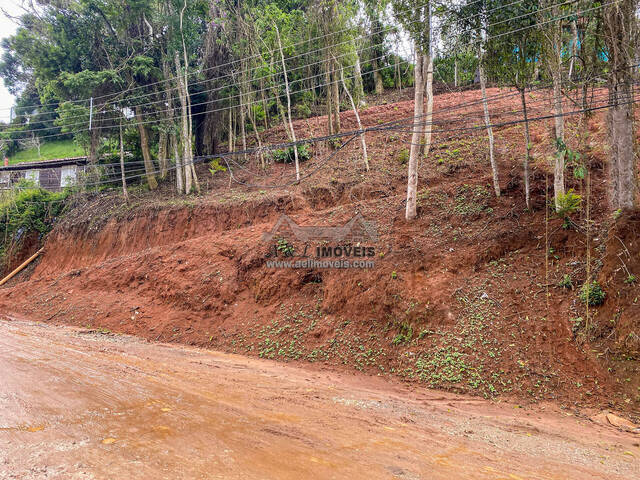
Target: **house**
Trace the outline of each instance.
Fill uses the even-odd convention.
[[[0,189],[9,189],[22,179],[31,180],[44,189],[51,191],[60,191],[62,188],[72,186],[76,184],[81,173],[84,173],[87,163],[87,157],[73,157],[75,158],[56,159],[32,162],[28,162],[11,165],[0,166]]]

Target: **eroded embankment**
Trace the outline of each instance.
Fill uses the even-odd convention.
[[[350,218],[354,210],[339,205],[314,212],[302,199],[249,201],[240,204],[173,207],[166,210],[140,210],[122,218],[58,226],[46,241],[46,253],[29,280],[2,291],[0,303],[4,311],[22,314],[34,319],[130,333],[154,340],[188,343],[287,361],[301,361],[417,381],[436,387],[491,396],[513,396],[532,399],[568,399],[589,404],[605,401],[615,386],[603,365],[575,338],[570,310],[575,309],[575,293],[553,288],[547,308],[541,283],[544,275],[537,214],[526,223],[510,214],[510,200],[482,197],[488,207],[460,213],[446,205],[446,195],[440,196],[441,206],[423,211],[418,221],[407,224],[391,199],[361,202],[358,211],[368,218],[378,218],[379,239],[375,268],[362,270],[276,270],[264,265],[270,246],[261,242],[262,233],[270,229],[282,211],[291,214],[301,224],[341,224]],[[577,233],[561,232],[553,247],[563,257],[552,266],[557,271],[575,261],[582,242]]]
[[[606,140],[603,120],[597,114],[586,124],[567,121],[567,139],[589,132],[585,142],[573,142],[592,169],[592,188],[583,203],[590,202],[589,256],[584,208],[566,224],[551,213],[547,223],[544,209],[553,194],[546,160],[555,152],[548,124],[532,123],[531,210],[523,205],[521,163],[524,153],[521,125],[496,128],[496,152],[501,174],[501,198],[493,197],[485,134],[437,139],[427,160],[421,162],[417,220],[408,223],[403,219],[406,181],[405,144],[394,131],[367,134],[372,170],[356,169],[360,159],[356,141],[329,162],[328,151],[317,151],[305,167],[322,173],[287,189],[230,188],[227,177],[213,176],[211,193],[203,198],[170,200],[168,192],[141,194],[139,205],[127,207],[113,194],[111,201],[77,205],[48,236],[41,262],[0,291],[0,309],[35,319],[135,334],[153,340],[189,343],[285,361],[294,361],[397,378],[439,388],[493,397],[516,396],[519,401],[560,400],[566,404],[612,404],[631,411],[640,406],[637,334],[640,330],[636,274],[640,275],[638,214],[625,214],[613,221],[606,205]],[[270,246],[260,241],[282,212],[289,214],[301,225],[342,225],[357,213],[377,223],[376,266],[370,269],[270,269],[265,265]],[[412,105],[405,103],[367,108],[362,119],[369,126],[406,115]],[[603,304],[587,311],[578,294],[590,271],[607,293]],[[284,168],[274,164],[262,181],[274,186],[282,183]],[[322,117],[301,121],[310,135],[325,130]],[[584,182],[567,173],[565,186],[585,194]],[[457,94],[440,99],[443,107],[460,101]],[[268,140],[282,141],[286,134],[273,129]],[[505,112],[514,108],[515,98],[503,100]],[[345,129],[356,124],[345,114]]]

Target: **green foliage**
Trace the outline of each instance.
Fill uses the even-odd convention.
[[[209,163],[209,171],[213,177],[218,172],[226,172],[228,169],[224,166],[220,164],[220,160],[216,158],[216,159],[211,160]]]
[[[297,105],[296,105],[295,109],[298,116],[304,118],[308,118],[312,116],[312,112],[310,106],[305,103],[301,103]]]
[[[0,241],[4,242],[0,245],[0,257],[5,262],[7,255],[31,233],[36,232],[40,235],[48,233],[52,227],[54,220],[63,212],[69,191],[65,191],[57,193],[47,191],[40,188],[32,188],[34,183],[27,181],[19,182],[17,189],[6,194],[0,204]]]
[[[565,155],[565,166],[568,168],[573,168],[573,172],[574,178],[581,180],[585,178],[587,170],[580,153],[570,149],[569,150],[561,139],[557,139],[556,141],[558,145],[558,150]]]
[[[60,140],[43,143],[40,148],[41,157],[38,157],[37,148],[32,148],[25,150],[21,150],[17,152],[9,157],[9,164],[34,161],[84,156],[86,152],[72,140]]]
[[[453,209],[454,213],[461,216],[473,216],[484,212],[486,213],[490,213],[494,210],[490,207],[489,208],[488,202],[491,196],[489,190],[483,186],[479,185],[471,185],[465,184],[458,188],[454,201],[455,201]]]
[[[634,275],[632,274],[630,272],[625,280],[625,283],[629,285],[635,284],[637,281],[637,277]]]
[[[562,279],[558,284],[558,286],[564,288],[568,289],[572,289],[573,285],[571,277],[569,274],[565,274]]]
[[[284,238],[279,238],[277,241],[276,247],[278,251],[278,252],[282,253],[285,257],[288,257],[293,256],[294,252],[294,247]]]
[[[606,294],[600,285],[598,281],[593,281],[589,284],[587,283],[583,284],[579,294],[579,297],[582,303],[587,304],[590,306],[597,306],[602,304],[605,300]]]
[[[397,155],[397,159],[399,163],[403,165],[408,163],[410,155],[410,151],[406,148],[401,150],[400,150]]]
[[[575,193],[573,189],[569,189],[565,194],[559,195],[556,201],[556,214],[562,218],[566,218],[580,209],[582,197]]]
[[[460,53],[456,51],[451,55],[439,56],[434,61],[434,81],[438,81],[453,84],[455,79],[455,70],[457,62],[458,82],[458,86],[471,84],[474,82],[478,66],[478,56],[469,51]]]
[[[292,146],[285,149],[274,150],[272,153],[272,159],[277,163],[293,163],[295,160],[295,154],[294,147]],[[311,153],[308,145],[298,145],[298,158],[299,162],[303,162],[309,160],[311,157]]]
[[[393,338],[392,343],[394,345],[400,345],[408,343],[412,340],[413,336],[413,327],[409,324],[407,322],[403,322],[400,326],[398,334]]]

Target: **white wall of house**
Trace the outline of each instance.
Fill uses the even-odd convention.
[[[27,170],[25,173],[25,179],[30,180],[31,180],[37,185],[39,185],[39,170]]]
[[[62,188],[75,185],[77,176],[77,169],[76,165],[69,165],[67,166],[63,166],[61,169],[60,187]]]

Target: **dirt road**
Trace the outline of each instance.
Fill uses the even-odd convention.
[[[283,364],[179,346],[148,343],[135,338],[7,319],[0,321],[0,479],[343,479],[591,479],[635,479],[640,471],[640,437],[604,427],[559,411],[524,409],[421,389],[413,391],[373,378],[352,377],[291,367]]]

